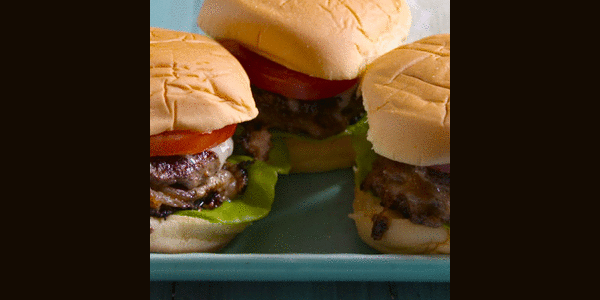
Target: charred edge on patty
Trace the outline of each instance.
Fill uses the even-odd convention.
[[[290,98],[282,95],[257,88],[253,86],[252,91],[259,113],[258,117],[251,121],[243,123],[243,133],[237,137],[237,141],[250,155],[259,160],[266,161],[271,144],[271,137],[270,128],[319,140],[334,136],[342,132],[349,126],[354,124],[364,116],[365,112],[362,102],[362,97],[358,95],[356,86],[334,97],[324,99],[307,101]]]
[[[237,195],[243,194],[248,184],[248,174],[247,169],[252,162],[247,161],[236,164],[225,162],[222,166],[218,157],[214,152],[206,151],[195,155],[191,155],[150,158],[150,217],[165,218],[178,211],[187,210],[213,209],[218,207],[224,202],[232,199]]]
[[[414,166],[394,161],[379,155],[373,164],[372,170],[363,181],[360,187],[362,191],[369,191],[381,200],[381,205],[384,209],[381,213],[373,216],[373,224],[371,236],[375,240],[380,240],[388,229],[390,221],[385,214],[386,210],[392,210],[397,212],[403,217],[409,220],[413,223],[436,228],[450,223],[450,175],[431,168]]]

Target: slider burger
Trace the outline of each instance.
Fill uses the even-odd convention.
[[[252,222],[263,217],[269,212],[274,196],[274,188],[277,177],[277,172],[265,163],[255,162],[249,157],[233,157],[233,137],[237,124],[255,118],[258,113],[251,93],[249,80],[241,65],[226,49],[212,39],[200,35],[155,28],[150,28],[150,252],[172,253],[181,252],[213,252],[223,247]]]
[[[359,0],[337,1],[308,0],[302,1],[257,0],[204,0],[198,19],[198,24],[201,29],[219,42],[237,57],[249,75],[255,100],[260,113],[255,120],[244,123],[238,139],[246,151],[256,158],[281,166],[287,165],[291,172],[317,172],[353,166],[355,156],[351,142],[349,127],[363,117],[364,110],[360,96],[357,92],[358,78],[364,71],[366,65],[379,56],[401,45],[406,38],[411,24],[411,14],[405,0]]]
[[[429,254],[450,254],[450,34],[442,34],[428,37],[396,49],[377,59],[368,67],[361,84],[361,90],[367,115],[368,129],[356,136],[354,143],[357,154],[355,173],[356,187],[355,191],[354,212],[350,217],[354,219],[361,239],[370,246],[384,253]]]

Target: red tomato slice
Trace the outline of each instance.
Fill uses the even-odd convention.
[[[333,97],[347,90],[356,84],[359,79],[347,80],[328,80],[310,76],[287,68],[263,57],[243,47],[234,41],[227,40],[223,40],[219,42],[234,55],[241,63],[249,77],[252,84],[259,88],[288,97],[301,100],[318,100]]]
[[[168,156],[192,154],[200,153],[207,149],[211,148],[229,139],[235,132],[237,124],[232,124],[218,130],[215,130],[209,133],[201,133],[189,130],[181,130],[161,133],[161,134],[150,136],[150,157],[161,156]]]

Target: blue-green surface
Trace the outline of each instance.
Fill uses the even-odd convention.
[[[360,281],[450,282],[450,257],[438,256],[425,257],[421,256],[367,255],[349,254],[273,254],[197,254],[195,255],[159,255],[151,256],[150,271],[150,279],[156,281],[218,280],[227,281]]]

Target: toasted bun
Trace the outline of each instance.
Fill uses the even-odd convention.
[[[216,252],[228,244],[236,235],[244,230],[249,225],[245,224],[228,225],[211,223],[202,219],[174,215],[170,215],[166,220],[150,217],[150,227],[154,230],[150,235],[150,253],[180,253],[203,252]]]
[[[332,80],[353,79],[359,76],[373,59],[395,48],[403,43],[408,35],[412,20],[409,8],[405,0],[389,0],[373,1],[359,0],[335,1],[315,0],[293,1],[267,0],[258,1],[240,0],[205,0],[198,18],[198,25],[206,33],[216,39],[227,39],[234,40],[251,50],[290,69],[312,76]]]
[[[366,138],[373,143],[374,151],[387,158],[412,165],[425,166],[450,163],[450,34],[442,34],[428,37],[398,48],[375,60],[367,69],[361,85],[361,89],[370,128]]]
[[[351,139],[348,135],[324,140],[310,140],[292,137],[286,139],[285,143],[288,149],[291,166],[290,173],[310,173],[323,172],[350,167],[354,164],[356,155],[353,149]]]
[[[355,200],[353,206],[355,212],[349,216],[355,221],[359,236],[369,246],[383,253],[398,254],[450,254],[450,230],[443,227],[437,228],[433,228],[412,223],[408,220],[403,218],[398,214],[389,210],[385,212],[385,216],[391,220],[389,228],[384,234],[381,240],[375,240],[371,237],[371,233],[373,225],[372,217],[384,210],[380,204],[381,200],[371,194],[355,188]]]
[[[241,65],[228,51],[210,38],[200,35],[155,28],[150,28],[150,135],[175,130],[192,130],[207,132],[222,128],[228,125],[250,120],[256,117],[258,113],[251,91],[248,77]]]

